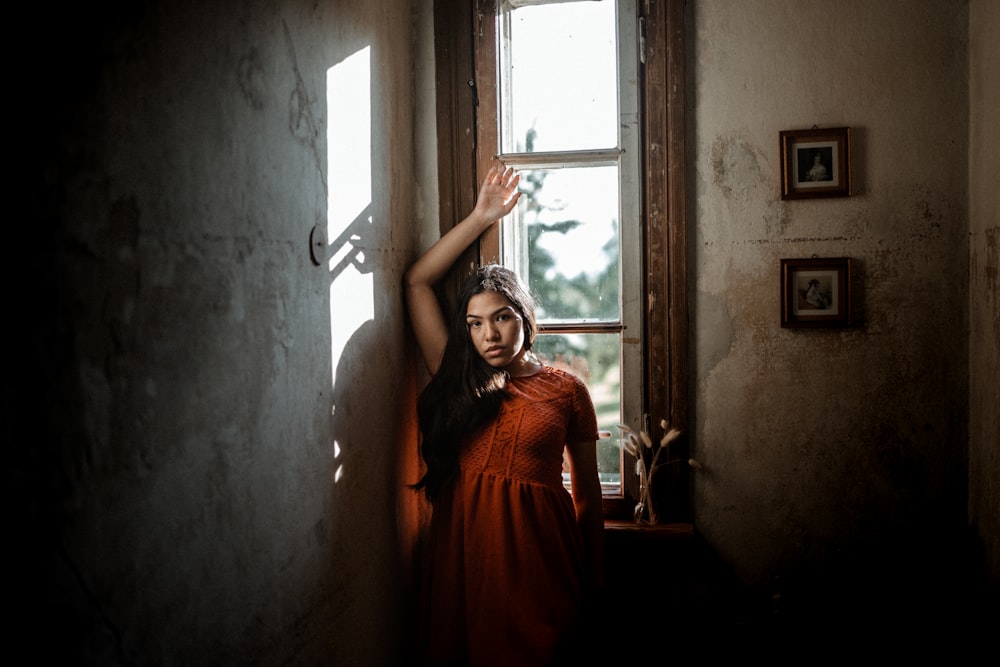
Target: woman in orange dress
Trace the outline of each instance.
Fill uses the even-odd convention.
[[[415,485],[431,502],[432,514],[422,566],[420,637],[422,653],[430,665],[496,665],[539,666],[559,664],[580,658],[585,605],[603,585],[603,513],[596,458],[597,426],[593,404],[585,385],[575,375],[543,364],[531,351],[537,327],[531,296],[513,272],[496,264],[482,267],[467,278],[449,327],[434,288],[467,247],[512,210],[520,196],[516,171],[501,166],[492,168],[483,181],[474,211],[427,250],[407,271],[405,283],[407,307],[417,341],[432,378],[419,398],[418,409],[425,474]],[[564,488],[561,475],[564,450],[570,462],[572,495]]]

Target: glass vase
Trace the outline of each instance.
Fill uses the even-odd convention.
[[[654,507],[652,489],[650,484],[645,481],[640,481],[640,488],[639,499],[634,509],[634,518],[636,523],[644,525],[654,525],[659,521]]]

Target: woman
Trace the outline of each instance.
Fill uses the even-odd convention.
[[[814,162],[807,174],[806,180],[814,182],[831,180],[830,179],[829,171],[823,162],[823,156],[821,152],[817,150],[814,154]]]
[[[543,365],[531,351],[536,331],[533,301],[514,273],[495,264],[480,268],[466,281],[449,328],[434,288],[469,245],[517,205],[519,177],[512,168],[493,167],[482,183],[475,209],[420,257],[406,273],[407,308],[421,353],[432,376],[418,403],[422,453],[427,471],[415,486],[425,492],[433,507],[423,563],[421,636],[423,653],[432,665],[552,665],[578,657],[584,604],[603,584],[603,513],[596,458],[597,425],[592,401],[583,382],[567,372]],[[572,496],[563,487],[561,474],[563,449],[569,454]]]

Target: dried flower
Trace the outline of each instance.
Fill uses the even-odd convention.
[[[644,431],[640,431],[640,436],[647,449],[648,448],[652,448],[652,441],[649,435]]]
[[[653,524],[657,523],[658,518],[652,503],[651,483],[655,472],[662,466],[681,461],[684,459],[659,460],[662,454],[669,451],[669,446],[681,436],[681,430],[674,428],[670,428],[666,420],[662,419],[659,424],[664,433],[655,448],[652,439],[647,431],[643,429],[636,433],[626,425],[620,424],[619,428],[622,432],[621,445],[630,455],[636,458],[636,471],[640,484],[640,497],[635,509],[635,520]],[[687,461],[689,466],[695,469],[702,469],[702,464],[690,457]],[[651,456],[643,450],[651,450]]]
[[[665,433],[660,442],[661,447],[669,445],[673,441],[677,439],[681,434],[679,429],[673,428],[675,429],[670,429]],[[666,426],[664,425],[664,430],[666,430]]]

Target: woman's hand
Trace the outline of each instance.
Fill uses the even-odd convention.
[[[474,211],[475,215],[492,222],[498,220],[511,212],[519,199],[521,194],[517,189],[520,177],[513,168],[501,166],[493,166],[485,177],[481,186]]]

